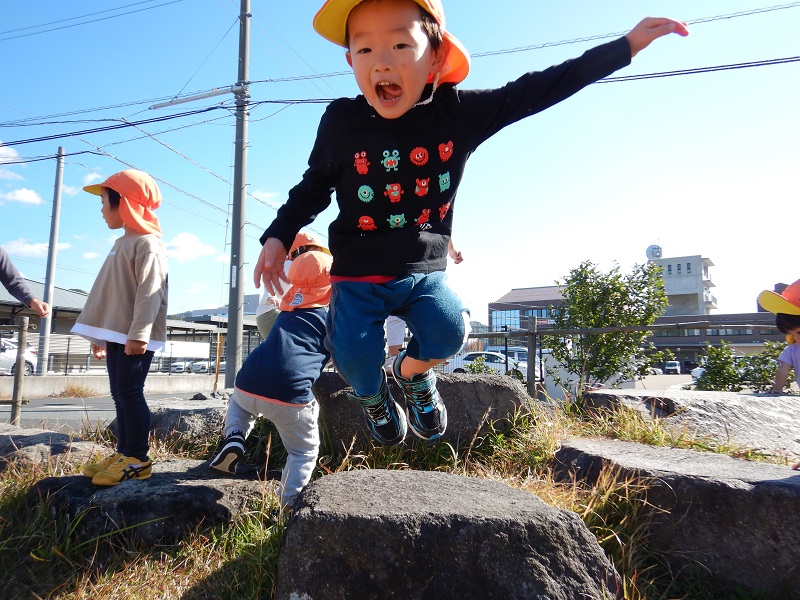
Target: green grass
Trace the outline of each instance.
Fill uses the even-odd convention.
[[[267,495],[229,524],[198,528],[176,544],[144,549],[124,534],[92,540],[79,539],[74,532],[77,522],[66,522],[43,503],[33,508],[25,506],[24,495],[40,478],[76,474],[82,467],[65,459],[52,459],[47,465],[8,464],[0,474],[0,572],[5,574],[4,598],[94,599],[243,598],[272,598],[278,556],[287,517],[272,517],[276,499]],[[446,443],[427,445],[414,441],[397,448],[372,447],[367,451],[335,451],[324,442],[315,476],[357,469],[404,469],[433,470],[495,480],[535,494],[553,506],[576,512],[596,537],[620,574],[624,600],[721,600],[708,589],[700,569],[676,583],[664,557],[651,553],[647,541],[647,526],[654,509],[645,501],[647,482],[627,479],[605,470],[594,485],[556,482],[551,475],[551,460],[562,439],[575,436],[607,437],[643,443],[723,452],[746,458],[768,458],[668,431],[659,420],[646,420],[634,410],[578,412],[573,406],[568,410],[536,408],[513,415],[510,427],[501,430],[490,422],[486,435],[475,435],[460,448]],[[284,451],[270,423],[261,423],[248,440],[248,459],[278,468]],[[207,459],[218,439],[198,441],[172,435],[164,440],[152,439],[154,458],[174,456]],[[82,437],[112,447],[111,435],[104,429],[84,429]],[[728,600],[761,600],[739,593]]]

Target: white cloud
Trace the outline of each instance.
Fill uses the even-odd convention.
[[[28,243],[26,239],[21,238],[2,245],[9,254],[18,256],[29,257],[46,257],[48,253],[49,243],[36,243],[34,244]],[[71,248],[71,244],[67,243],[57,243],[57,249],[59,251]]]
[[[0,180],[6,180],[17,181],[25,179],[20,175],[9,170],[5,169],[0,169]]]
[[[255,190],[252,192],[252,196],[260,200],[272,200],[281,196],[276,192],[269,192],[261,190]]]
[[[104,178],[102,175],[95,173],[89,173],[83,177],[83,182],[84,186],[91,184]]]
[[[181,291],[186,294],[195,295],[206,294],[208,288],[207,284],[199,283],[195,282],[183,290]]]
[[[191,262],[207,256],[212,256],[216,254],[216,250],[213,246],[204,243],[194,234],[184,232],[176,235],[172,240],[165,242],[168,257],[176,259],[180,263]]]
[[[220,254],[216,257],[215,261],[219,263],[230,263],[230,255],[226,254]]]
[[[0,200],[4,200],[12,202],[19,202],[25,204],[32,204],[37,205],[43,203],[43,200],[36,191],[25,188],[21,188],[7,193],[0,193]]]
[[[89,260],[97,258],[99,255],[99,253],[93,252],[86,252],[83,254],[83,258]]]
[[[72,186],[62,185],[62,191],[67,195],[72,196],[76,196],[81,190],[81,188]]]
[[[19,155],[17,151],[12,148],[3,145],[0,149],[0,164],[15,161],[19,159]],[[1,139],[0,143],[2,143]]]

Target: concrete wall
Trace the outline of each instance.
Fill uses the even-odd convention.
[[[58,394],[68,385],[84,386],[96,391],[100,395],[110,395],[109,383],[107,375],[50,375],[48,376],[29,376],[23,378],[23,399],[43,398]],[[163,394],[201,392],[208,392],[214,389],[215,375],[194,374],[188,375],[173,375],[150,373],[147,378],[145,385],[145,394]],[[5,403],[12,397],[14,377],[0,375],[0,401]],[[224,389],[224,374],[220,374],[218,389]]]

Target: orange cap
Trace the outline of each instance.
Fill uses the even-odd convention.
[[[142,171],[130,169],[119,172],[109,177],[101,183],[84,186],[84,190],[95,195],[102,196],[102,188],[109,188],[119,193],[121,197],[119,209],[122,220],[125,226],[145,234],[152,234],[162,237],[158,217],[152,212],[161,205],[161,196],[159,188],[151,176]]]
[[[320,251],[313,250],[303,253],[294,259],[289,269],[288,276],[291,286],[287,292],[283,295],[280,306],[281,311],[291,311],[298,308],[326,307],[329,303],[331,294],[330,271],[332,260],[330,255]]]
[[[439,83],[451,83],[458,84],[467,77],[470,67],[470,57],[463,45],[453,35],[446,31],[444,10],[440,0],[413,0],[436,20],[443,32],[443,36],[449,43],[449,51],[442,69],[439,74]],[[313,19],[313,27],[321,36],[342,47],[347,47],[346,30],[347,21],[350,13],[362,0],[327,0]],[[431,75],[429,82],[434,79]]]
[[[780,313],[794,315],[800,315],[800,279],[786,287],[784,291],[779,294],[773,291],[766,290],[760,293],[758,297],[758,302],[761,307],[768,311],[776,314]]]
[[[318,238],[318,237],[311,233],[303,232],[299,232],[296,236],[287,256],[287,260],[293,260],[299,255],[310,250],[318,250],[326,253],[330,255],[330,252]]]

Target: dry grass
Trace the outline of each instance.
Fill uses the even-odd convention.
[[[36,466],[9,465],[0,475],[0,572],[6,574],[7,585],[3,589],[3,598],[93,599],[131,599],[272,598],[277,560],[286,519],[272,516],[275,499],[267,494],[247,513],[222,526],[198,528],[176,544],[144,549],[123,536],[83,541],[74,534],[75,525],[52,515],[45,504],[26,508],[23,497],[33,483],[45,477],[75,474],[80,466],[52,459],[49,464]],[[555,481],[549,467],[562,438],[578,435],[602,436],[653,444],[689,447],[698,441],[666,431],[658,421],[646,421],[633,410],[611,414],[535,409],[516,413],[509,428],[489,426],[487,435],[476,435],[461,449],[445,443],[435,445],[413,444],[397,448],[374,447],[368,452],[336,452],[324,445],[315,478],[329,473],[368,468],[435,470],[500,481],[532,493],[552,505],[579,514],[618,569],[624,600],[712,600],[713,596],[700,579],[677,589],[663,557],[651,554],[646,541],[647,526],[654,509],[646,501],[647,482],[623,478],[614,472],[604,471],[593,486]],[[166,440],[153,439],[152,454],[155,458],[174,456],[206,459],[217,439],[199,441],[173,436]],[[268,454],[270,464],[280,460],[282,447],[267,423],[258,429],[251,452],[259,457]],[[81,436],[113,448],[113,440],[105,428],[85,429]]]
[[[104,395],[99,391],[86,385],[74,384],[67,384],[61,391],[50,395],[50,397],[61,398],[80,398],[96,397]]]

